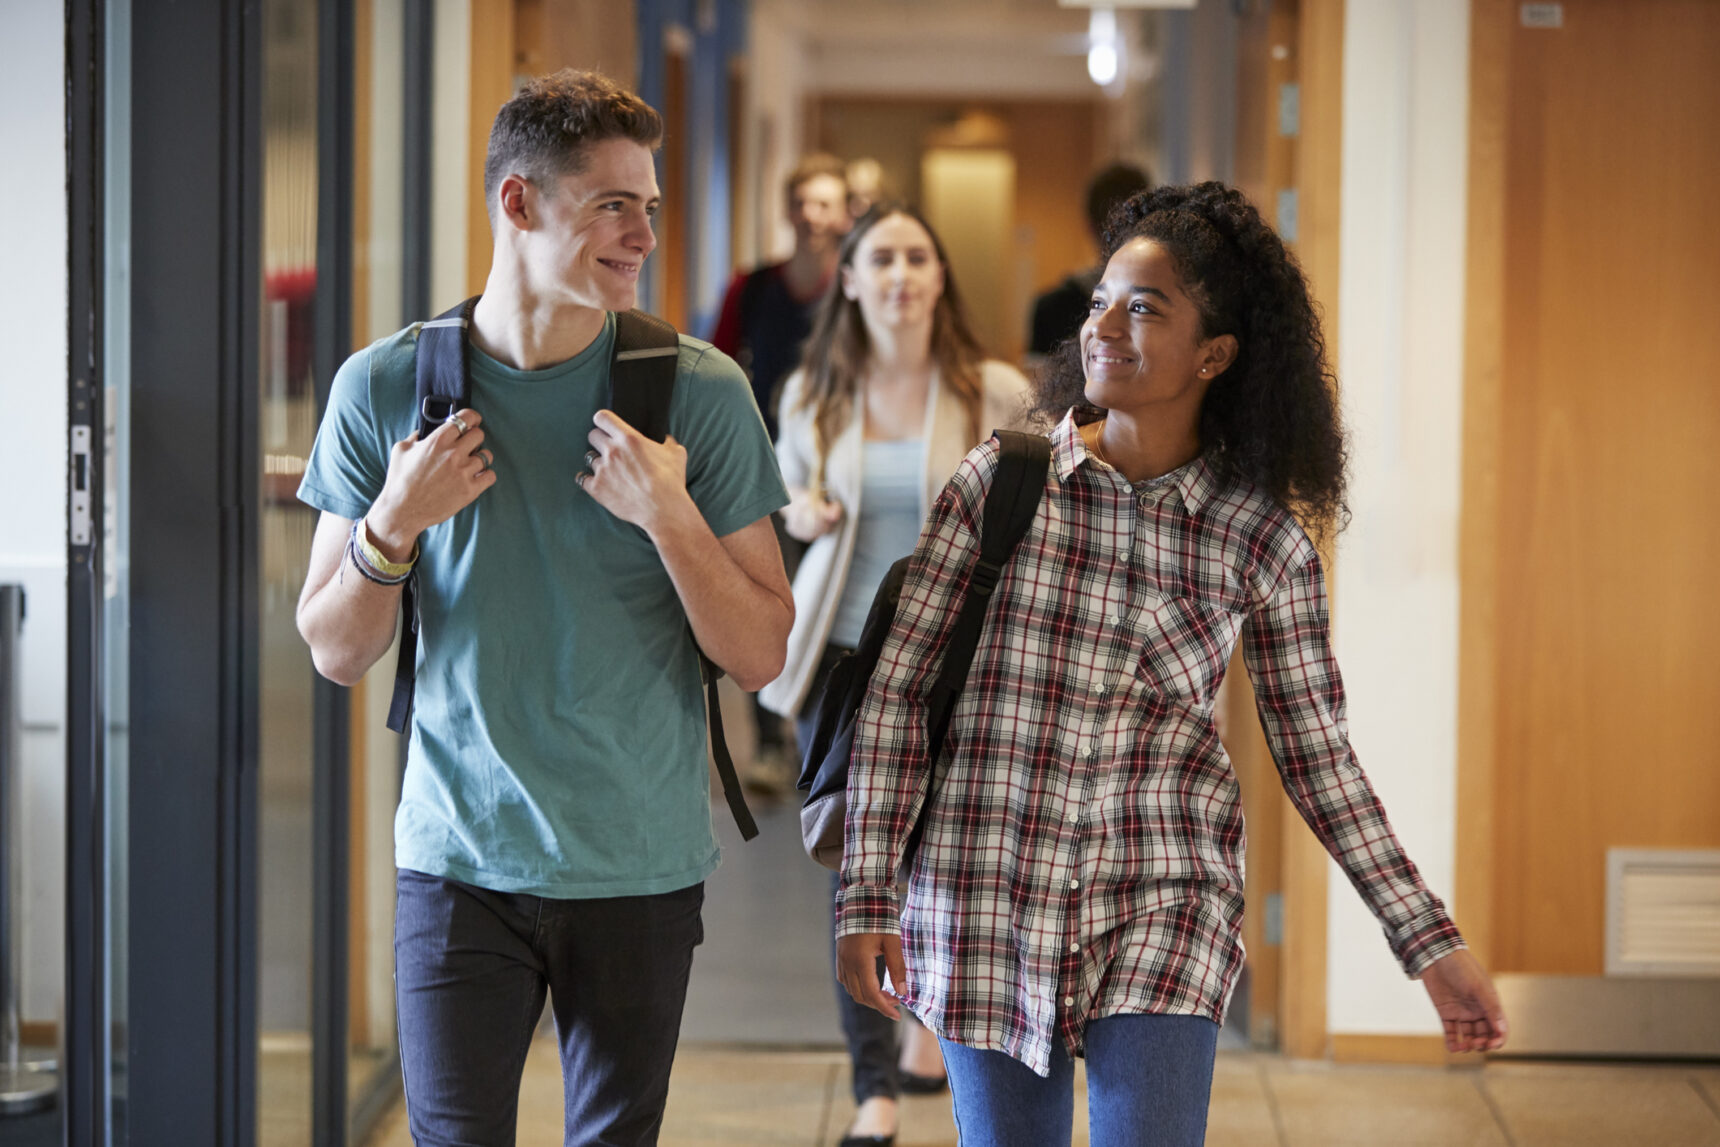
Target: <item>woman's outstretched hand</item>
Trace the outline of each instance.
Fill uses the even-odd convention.
[[[1443,1023],[1446,1049],[1451,1052],[1486,1051],[1497,1050],[1505,1044],[1508,1028],[1506,1018],[1490,977],[1468,950],[1458,950],[1436,961],[1423,970],[1420,977]]]
[[[875,1009],[893,1020],[900,1017],[897,998],[883,989],[880,982],[878,963],[882,959],[893,986],[900,988],[905,982],[906,976],[900,936],[886,933],[860,933],[839,937],[837,941],[837,978],[856,1002]]]

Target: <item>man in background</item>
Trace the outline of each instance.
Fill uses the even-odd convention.
[[[802,344],[809,333],[817,307],[834,278],[840,244],[851,226],[845,165],[827,153],[804,156],[785,180],[788,218],[794,230],[794,247],[789,259],[737,274],[730,284],[711,343],[737,360],[748,373],[756,400],[773,441],[777,432],[777,402],[782,381],[798,366]],[[796,775],[784,721],[755,703],[758,743],[753,758],[738,767],[742,782],[760,794],[783,795],[792,789]],[[792,577],[803,546],[783,533],[780,521],[773,517],[788,573]]]
[[[794,231],[794,248],[788,259],[736,274],[729,287],[711,343],[740,363],[749,374],[755,398],[774,441],[776,431],[776,397],[782,380],[798,366],[801,345],[808,335],[816,308],[834,277],[839,246],[851,223],[847,208],[848,189],[843,162],[831,155],[813,154],[802,159],[785,180],[788,217]]]
[[[1058,343],[1077,334],[1087,315],[1093,290],[1102,275],[1103,266],[1094,266],[1072,274],[1035,300],[1031,321],[1028,360],[1030,365],[1049,355]],[[1089,225],[1096,247],[1103,248],[1103,227],[1110,212],[1118,203],[1151,186],[1150,176],[1137,167],[1119,163],[1104,168],[1090,182],[1087,193],[1087,210]]]
[[[883,167],[877,159],[870,157],[860,157],[849,162],[846,171],[848,190],[848,212],[855,221],[861,218],[876,202],[889,197],[885,186]]]

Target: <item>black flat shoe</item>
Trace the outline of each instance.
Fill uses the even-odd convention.
[[[901,1093],[916,1095],[931,1095],[943,1092],[948,1087],[947,1076],[930,1076],[899,1070],[899,1085]]]
[[[855,1135],[845,1136],[839,1141],[838,1147],[895,1147],[896,1137],[893,1133],[889,1135],[864,1136]]]

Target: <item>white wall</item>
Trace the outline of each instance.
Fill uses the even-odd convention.
[[[7,160],[0,168],[0,219],[6,220],[4,273],[0,275],[0,309],[12,330],[30,335],[12,340],[0,382],[0,399],[16,432],[0,456],[0,487],[6,508],[0,514],[0,582],[23,583],[27,599],[21,656],[23,737],[17,820],[0,829],[0,839],[22,832],[25,946],[21,988],[24,1020],[57,1021],[62,997],[64,867],[65,491],[67,443],[66,314],[66,219],[64,135],[64,26],[61,6],[36,3],[8,6],[5,34],[0,37],[0,142]]]
[[[1407,850],[1432,889],[1450,904],[1454,880],[1458,623],[1458,557],[1468,80],[1468,5],[1454,0],[1381,0],[1347,6],[1344,55],[1342,203],[1338,365],[1352,442],[1352,528],[1341,538],[1336,576],[1335,643],[1349,693],[1352,741]],[[1404,979],[1372,918],[1334,865],[1330,878],[1328,1028],[1335,1033],[1438,1033],[1439,1023],[1420,986]]]

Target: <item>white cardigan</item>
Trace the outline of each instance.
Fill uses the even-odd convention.
[[[758,692],[759,700],[768,710],[794,718],[805,703],[840,604],[853,555],[862,490],[863,418],[853,417],[831,446],[825,469],[826,497],[843,505],[843,515],[837,527],[812,542],[800,564],[793,585],[795,617],[782,674]],[[942,387],[934,371],[922,434],[924,464],[920,511],[923,519],[963,459],[979,443],[971,440],[968,416],[958,395]],[[785,482],[791,489],[809,487],[816,464],[814,412],[799,406],[805,375],[798,370],[785,381],[780,407],[777,457]],[[978,427],[983,440],[994,428],[1018,428],[1026,422],[1030,384],[1016,368],[995,359],[981,365],[982,403]],[[856,396],[857,410],[864,399]]]

